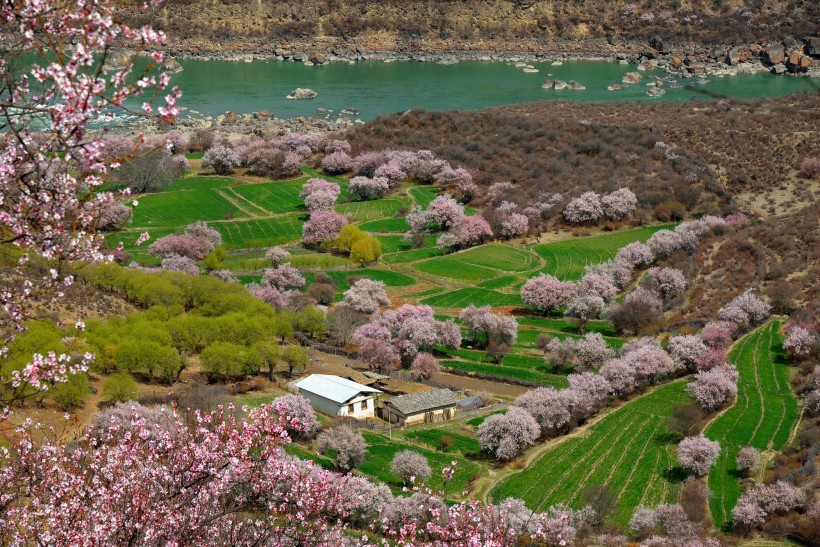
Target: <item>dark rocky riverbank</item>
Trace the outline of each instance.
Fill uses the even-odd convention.
[[[670,43],[657,36],[647,41],[628,40],[612,37],[607,39],[560,40],[528,50],[523,48],[505,51],[481,49],[477,45],[465,44],[460,47],[443,41],[432,48],[416,49],[410,46],[394,45],[394,49],[385,49],[386,44],[360,44],[355,41],[335,41],[331,44],[314,41],[297,41],[274,44],[267,42],[244,42],[237,50],[230,47],[213,50],[207,48],[197,49],[195,43],[183,42],[167,49],[169,55],[182,58],[246,61],[261,60],[273,60],[301,63],[311,66],[337,62],[349,63],[361,61],[403,62],[412,61],[451,64],[463,61],[502,62],[547,62],[581,60],[618,62],[650,69],[659,68],[684,77],[706,75],[732,75],[740,73],[770,72],[777,74],[820,77],[820,37],[806,37],[799,40],[789,36],[778,42],[737,46],[705,46],[692,43]]]

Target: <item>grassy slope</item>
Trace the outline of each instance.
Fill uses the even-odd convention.
[[[741,478],[734,461],[741,446],[753,446],[761,450],[781,450],[798,420],[798,409],[797,402],[789,386],[787,365],[781,348],[782,340],[778,332],[780,324],[775,321],[759,328],[739,341],[731,353],[731,358],[740,373],[737,403],[709,425],[705,431],[706,437],[721,442],[721,454],[709,477],[709,486],[714,495],[709,502],[715,524],[719,527],[731,520],[731,511],[741,494]]]
[[[605,484],[618,494],[617,506],[611,519],[618,524],[626,524],[635,508],[641,504],[652,506],[674,498],[676,483],[682,475],[675,462],[675,438],[669,435],[664,426],[664,420],[676,406],[689,401],[684,381],[677,381],[661,387],[624,405],[590,427],[584,434],[574,435],[560,441],[535,461],[533,465],[501,482],[492,491],[492,499],[499,500],[509,497],[520,497],[531,509],[543,511],[558,503],[565,503],[577,509],[584,505],[581,494],[586,486]]]

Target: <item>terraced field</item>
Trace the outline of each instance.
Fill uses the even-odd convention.
[[[533,250],[545,260],[546,264],[541,271],[563,280],[578,280],[582,275],[587,265],[600,263],[613,258],[619,249],[630,243],[637,241],[646,242],[656,231],[673,227],[675,225],[661,225],[621,231],[603,235],[544,244],[533,247]]]
[[[676,406],[691,401],[685,391],[686,381],[680,380],[662,386],[620,407],[583,432],[568,437],[554,445],[525,469],[505,479],[495,486],[490,495],[496,500],[514,497],[522,498],[530,509],[541,511],[559,503],[565,503],[574,508],[583,507],[582,493],[585,488],[596,485],[608,485],[617,495],[617,504],[612,516],[612,522],[625,525],[638,505],[653,506],[676,498],[678,486],[675,482],[680,474],[677,470],[675,451],[677,439],[669,435],[663,423]]]
[[[657,228],[636,230],[540,246],[528,249],[504,243],[491,243],[449,255],[434,245],[439,234],[429,234],[421,248],[416,249],[404,242],[402,236],[407,227],[405,219],[396,216],[414,204],[427,205],[437,195],[434,187],[405,183],[387,198],[367,201],[349,201],[346,178],[328,177],[306,168],[304,176],[296,180],[261,182],[254,178],[239,180],[227,177],[192,176],[178,180],[162,193],[145,197],[137,212],[137,222],[117,237],[130,244],[140,231],[148,230],[154,238],[181,230],[190,222],[203,218],[220,231],[227,250],[243,252],[230,255],[225,264],[245,282],[258,281],[266,264],[261,253],[271,245],[297,243],[308,214],[298,196],[304,183],[315,176],[338,182],[343,190],[335,209],[365,230],[378,234],[384,253],[379,266],[355,269],[346,257],[292,247],[291,264],[301,269],[309,282],[317,271],[325,271],[338,281],[336,299],[349,287],[348,279],[353,276],[364,276],[383,281],[391,288],[391,297],[397,302],[418,302],[435,307],[444,317],[470,304],[500,307],[521,307],[519,288],[525,280],[548,266],[549,249],[559,249],[577,265],[600,261],[610,256],[625,242],[645,239]],[[535,345],[536,337],[543,331],[560,338],[577,336],[575,327],[566,322],[562,324],[525,325],[523,321],[540,319],[522,317],[520,340],[499,366],[486,361],[483,351],[467,356],[452,355],[448,364],[451,368],[497,378],[559,386],[566,386],[566,376],[551,373]],[[136,258],[147,265],[158,263],[142,248],[131,248]],[[610,337],[611,346],[619,347],[624,341]]]
[[[410,193],[418,205],[424,208],[426,208],[429,204],[437,195],[435,187],[429,186],[419,186],[411,189]]]
[[[741,481],[735,460],[741,446],[752,446],[762,451],[782,449],[798,421],[799,411],[796,399],[789,386],[788,369],[782,350],[782,340],[779,334],[780,323],[775,321],[757,329],[739,341],[731,353],[731,358],[740,373],[737,402],[728,410],[706,428],[704,435],[721,443],[721,454],[709,477],[709,486],[714,495],[709,502],[714,522],[717,527],[728,525],[731,518],[731,511],[741,495]]]
[[[456,290],[450,291],[423,299],[422,303],[435,307],[450,308],[464,308],[471,304],[479,306],[487,305],[496,306],[511,306],[522,305],[519,294],[508,294],[486,289],[476,288],[462,288]]]
[[[402,482],[390,472],[390,463],[397,452],[407,449],[420,453],[427,458],[433,474],[426,485],[434,490],[440,490],[444,486],[441,470],[454,460],[458,462],[454,475],[447,487],[447,494],[451,496],[466,491],[472,478],[480,469],[479,465],[458,455],[450,453],[446,454],[433,449],[427,449],[419,445],[409,444],[396,440],[391,440],[386,436],[366,431],[362,433],[368,446],[368,454],[365,460],[358,468],[360,472],[378,479],[387,484],[398,494],[402,488]]]
[[[211,223],[212,227],[217,229],[222,234],[224,245],[229,249],[249,249],[260,248],[297,241],[301,238],[302,225],[304,221],[304,214],[294,213],[274,217],[216,223]]]
[[[255,184],[248,184],[231,187],[230,191],[237,199],[244,200],[247,205],[255,205],[261,209],[261,214],[268,213],[278,214],[299,211],[305,211],[302,200],[298,197],[307,177],[298,180]]]
[[[335,208],[337,212],[351,219],[351,222],[356,223],[371,221],[381,219],[391,219],[396,216],[401,208],[409,204],[408,200],[389,198],[369,201],[352,202],[339,204]]]
[[[181,227],[199,220],[211,221],[222,220],[229,216],[244,218],[248,216],[222,195],[218,189],[197,189],[162,193],[140,196],[138,200],[139,205],[135,208],[131,228],[135,229],[153,227]]]
[[[388,219],[383,219],[366,222],[363,222],[360,226],[361,229],[368,232],[379,233],[405,233],[409,228],[405,219],[403,218],[386,218]]]
[[[327,272],[328,275],[339,282],[336,290],[345,290],[350,287],[348,280],[351,277],[366,277],[376,281],[381,281],[390,287],[403,287],[412,285],[416,283],[415,279],[407,275],[387,270],[365,269],[356,269],[348,271],[333,271]]]
[[[443,257],[436,258],[418,263],[413,266],[418,270],[441,277],[460,280],[483,280],[488,279],[511,272],[524,272],[536,268],[540,263],[538,257],[532,253],[509,246],[500,244],[487,244]]]

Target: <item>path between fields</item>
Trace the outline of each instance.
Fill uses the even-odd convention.
[[[524,455],[515,461],[515,466],[509,465],[497,469],[490,468],[486,474],[479,477],[472,485],[471,496],[486,503],[490,503],[489,494],[498,483],[508,477],[529,467],[547,451],[569,439],[580,437],[587,435],[590,428],[612,413],[652,393],[656,390],[669,384],[665,383],[653,387],[640,395],[618,405],[604,409],[586,423],[567,434],[544,442],[525,451]]]

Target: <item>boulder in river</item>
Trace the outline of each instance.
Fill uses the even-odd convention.
[[[567,88],[567,83],[559,79],[554,80],[553,88],[556,90],[562,90]]]
[[[265,110],[262,110],[257,112],[253,113],[253,117],[258,120],[265,121],[272,119],[272,115],[269,111]]]
[[[567,89],[574,90],[584,90],[587,88],[575,80],[571,80],[567,85]]]
[[[175,74],[183,71],[183,68],[177,60],[169,57],[164,62],[162,66],[164,71],[170,74]]]
[[[634,84],[642,82],[642,75],[637,72],[628,72],[623,75],[622,79],[622,83],[627,84]]]
[[[617,84],[612,84],[608,86],[607,85],[607,90],[610,91],[615,91],[623,89],[621,85],[616,83]]]
[[[541,86],[542,89],[552,89],[553,87],[553,81],[551,80],[546,80]]]
[[[654,87],[647,91],[646,94],[651,97],[661,97],[665,95],[666,94],[666,90],[662,88]]]
[[[317,97],[318,94],[313,90],[308,88],[297,88],[290,94],[285,97],[288,99],[298,99],[296,100],[311,99]]]
[[[128,53],[124,51],[122,51],[115,53],[110,53],[106,56],[103,69],[109,71],[118,71],[122,70],[130,64],[132,60],[132,56]]]

